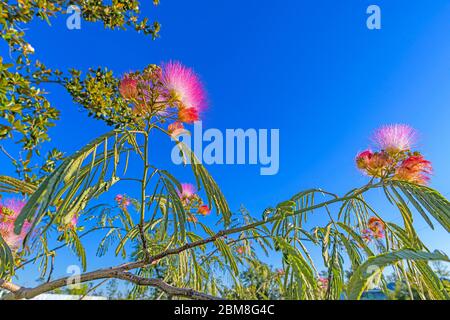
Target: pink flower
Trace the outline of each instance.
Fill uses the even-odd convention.
[[[115,200],[119,206],[124,207],[130,206],[131,202],[128,197],[125,196],[121,194],[117,194],[119,195],[116,195]]]
[[[173,123],[168,126],[168,130],[169,134],[173,137],[177,137],[179,135],[184,131],[184,127],[182,123],[177,121]]]
[[[180,108],[193,108],[198,111],[203,109],[206,105],[206,93],[202,84],[199,78],[192,69],[186,67],[179,62],[169,62],[162,65],[162,70],[161,81],[167,89],[169,94],[169,97],[177,101],[181,104]]]
[[[318,280],[320,288],[325,290],[326,288],[327,290],[329,282],[328,278],[322,277],[321,276]]]
[[[134,79],[129,75],[125,75],[123,79],[120,81],[119,86],[119,91],[123,98],[128,99],[132,99],[137,97],[138,93],[138,81]]]
[[[404,160],[401,164],[396,170],[394,178],[398,180],[408,181],[409,182],[423,185],[428,183],[430,179],[429,175],[432,174],[432,166],[430,161],[424,159],[424,157],[420,155],[414,155]]]
[[[370,163],[371,160],[373,156],[373,152],[371,150],[367,150],[358,154],[356,158],[357,167],[360,169],[366,169],[369,167]]]
[[[78,223],[78,216],[75,214],[72,218],[69,224],[69,228],[75,229]]]
[[[371,231],[375,233],[379,233],[384,232],[385,228],[385,225],[383,221],[377,217],[370,217],[368,222],[368,226]]]
[[[193,123],[199,120],[199,117],[198,110],[194,108],[183,108],[179,110],[178,115],[178,119],[180,122],[189,123]]]
[[[211,210],[208,205],[203,205],[199,207],[198,212],[200,214],[204,216],[209,215],[211,211]]]
[[[21,211],[25,205],[25,201],[15,199],[11,199],[7,201],[0,203],[0,234],[1,236],[12,250],[15,251],[19,249],[24,239],[30,230],[32,225],[32,223],[28,221],[25,221],[22,227],[21,231],[18,235],[14,232],[15,222]]]
[[[395,153],[403,151],[410,150],[416,139],[416,131],[411,127],[407,125],[399,124],[395,124],[393,125],[387,125],[382,127],[375,132],[373,139],[379,148],[390,153]]]
[[[182,183],[181,186],[181,192],[178,192],[179,197],[183,200],[190,199],[194,196],[196,192],[196,188],[191,184],[187,183]]]

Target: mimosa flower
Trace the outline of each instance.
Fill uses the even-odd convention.
[[[383,177],[393,165],[393,159],[389,155],[389,154],[383,151],[373,153],[369,150],[367,150],[357,155],[356,160],[357,167],[363,171],[370,176],[377,177]]]
[[[360,169],[366,169],[369,167],[370,163],[371,160],[373,156],[373,152],[371,150],[367,150],[358,154],[356,158],[357,167]]]
[[[22,227],[21,231],[18,235],[14,232],[15,222],[21,211],[25,205],[25,201],[14,199],[12,199],[0,204],[0,234],[1,236],[11,249],[11,250],[16,251],[20,248],[24,239],[30,230],[32,225],[32,223],[28,221],[25,221]]]
[[[374,233],[377,233],[384,232],[385,228],[385,225],[383,221],[377,217],[371,217],[368,222],[368,226],[370,230]]]
[[[384,229],[377,229],[373,230],[369,228],[362,231],[362,239],[366,242],[370,242],[374,239],[380,239],[384,238]]]
[[[207,205],[203,205],[199,207],[198,212],[200,214],[204,216],[209,215],[211,211],[209,207]]]
[[[199,120],[199,114],[197,109],[193,108],[183,108],[179,110],[178,115],[178,119],[180,122],[189,123],[193,123]]]
[[[182,183],[181,186],[181,193],[179,190],[178,193],[179,197],[183,200],[191,199],[194,195],[195,197],[196,189],[192,184],[186,183]]]
[[[128,99],[132,99],[137,97],[138,93],[138,81],[134,79],[130,76],[129,75],[125,75],[123,79],[120,81],[119,86],[119,91],[123,98]]]
[[[131,202],[128,197],[124,196],[126,195],[119,194],[117,196],[116,194],[115,200],[119,206],[124,207],[130,206]]]
[[[320,277],[318,280],[320,288],[323,289],[327,289],[328,287],[329,282],[328,278]]]
[[[202,84],[199,78],[192,69],[186,67],[179,62],[169,62],[162,65],[162,70],[161,81],[167,89],[170,98],[179,102],[181,108],[193,108],[198,111],[203,109],[206,105],[206,93]]]
[[[378,146],[389,153],[395,153],[403,151],[410,150],[416,139],[416,131],[411,127],[407,125],[399,124],[395,124],[393,125],[387,125],[382,127],[375,132],[373,139]]]
[[[177,121],[173,123],[168,126],[168,130],[169,134],[173,137],[177,137],[179,135],[183,132],[185,131],[184,127],[182,123]]]
[[[245,253],[245,248],[243,247],[238,247],[236,250],[237,253],[241,255]]]
[[[397,180],[407,181],[412,183],[421,184],[423,185],[428,183],[430,179],[429,175],[432,174],[432,166],[430,161],[424,159],[424,157],[420,155],[411,156],[402,162],[401,164],[396,170],[394,178]]]
[[[372,231],[369,229],[364,229],[362,232],[362,239],[366,242],[370,242],[372,239]]]
[[[77,227],[78,221],[78,216],[75,214],[72,218],[69,224],[68,225],[69,228],[74,229]]]
[[[373,232],[373,237],[376,239],[383,239],[385,235],[384,236],[384,231],[376,231],[378,232]]]

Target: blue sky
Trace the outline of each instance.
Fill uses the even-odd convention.
[[[447,0],[419,1],[304,0],[300,1],[174,1],[162,0],[160,7],[154,8],[149,4],[142,4],[144,14],[158,20],[162,24],[161,37],[155,41],[134,32],[104,30],[102,26],[82,21],[81,30],[67,30],[64,17],[53,19],[51,28],[44,23],[32,23],[26,37],[36,50],[35,56],[51,67],[63,70],[72,67],[84,70],[91,66],[106,66],[119,75],[129,71],[141,69],[149,64],[174,59],[193,67],[201,76],[208,90],[210,105],[204,115],[203,124],[204,128],[275,128],[280,129],[280,172],[273,176],[259,176],[259,166],[208,166],[234,210],[242,204],[256,214],[304,189],[318,187],[341,194],[356,186],[364,184],[368,179],[355,170],[354,155],[368,146],[370,134],[381,125],[389,123],[408,123],[420,132],[419,148],[433,163],[435,171],[431,186],[450,197],[450,168],[448,164],[450,137],[448,122],[450,118],[450,42],[449,38],[450,4]],[[82,113],[61,88],[49,86],[50,100],[62,110],[61,122],[52,130],[53,144],[70,153],[107,130],[106,126]],[[447,233],[441,227],[432,233],[422,219],[417,216],[416,225],[425,241],[431,248],[450,252]],[[366,29],[366,8],[371,4],[380,5],[382,15],[382,30]],[[387,206],[377,204],[395,219],[399,217],[397,212]],[[170,152],[170,147],[155,142],[155,148],[161,152]],[[1,169],[10,172],[5,158],[0,157]],[[314,217],[316,225],[325,222],[323,217]]]

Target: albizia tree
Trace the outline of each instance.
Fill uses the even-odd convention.
[[[374,135],[374,151],[367,150],[357,155],[355,164],[367,177],[367,183],[341,196],[321,189],[305,190],[263,212],[259,219],[243,210],[236,214],[232,213],[218,185],[188,147],[180,141],[174,140],[192,173],[191,181],[181,181],[174,175],[150,161],[150,154],[159,152],[156,132],[162,133],[165,139],[175,138],[189,129],[189,125],[202,118],[202,111],[207,107],[205,89],[194,71],[178,62],[168,62],[161,65],[151,65],[141,71],[130,73],[118,80],[109,71],[91,70],[84,76],[76,70],[68,77],[58,77],[53,80],[65,86],[76,102],[88,110],[90,115],[114,127],[111,131],[95,139],[70,156],[65,157],[39,179],[0,176],[0,189],[3,195],[0,205],[0,287],[9,292],[3,299],[27,299],[69,285],[70,277],[54,278],[53,273],[59,250],[67,246],[78,256],[84,271],[79,278],[80,283],[98,282],[107,279],[118,279],[134,284],[136,296],[148,287],[155,288],[165,296],[204,299],[222,298],[232,282],[233,297],[252,298],[238,276],[247,266],[258,266],[261,252],[281,251],[283,267],[270,282],[270,291],[276,291],[283,299],[359,299],[369,283],[377,279],[383,289],[385,285],[383,271],[387,266],[407,285],[409,292],[423,299],[449,299],[445,286],[427,263],[433,260],[450,261],[444,253],[427,250],[414,228],[413,221],[419,214],[433,229],[433,219],[450,231],[450,203],[438,192],[426,186],[431,172],[431,164],[418,152],[413,150],[415,131],[406,125],[393,125],[380,128]],[[110,251],[124,260],[121,264],[87,272],[90,257],[85,253],[84,240],[87,235],[96,237],[99,257]],[[365,196],[376,189],[384,190],[387,201],[398,211],[387,219],[365,200]],[[34,264],[46,281],[32,288],[23,287],[14,276],[19,269]],[[304,228],[310,214],[329,216],[328,224],[310,229]],[[309,252],[318,248],[322,251],[325,276],[319,272]],[[111,194],[113,189],[122,184],[137,190],[138,197],[125,194]],[[216,218],[216,224],[205,223],[203,218],[206,214]],[[351,278],[345,282],[345,271],[351,268]],[[393,222],[398,216],[404,220],[400,225]],[[16,114],[11,106],[5,113]]]

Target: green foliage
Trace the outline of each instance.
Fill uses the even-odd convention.
[[[81,8],[81,17],[88,22],[100,22],[108,29],[131,29],[150,36],[154,39],[158,37],[160,26],[158,22],[149,22],[148,18],[139,18],[140,12],[139,5],[141,1],[131,0],[120,0],[107,4],[101,0],[62,1],[58,0],[48,1],[22,0],[17,2],[5,1],[0,2],[0,23],[1,37],[9,47],[11,61],[5,62],[6,57],[0,57],[0,126],[0,140],[11,139],[20,144],[23,150],[27,151],[25,157],[14,157],[3,150],[7,154],[20,177],[26,181],[38,184],[50,172],[55,168],[56,163],[62,159],[62,154],[55,149],[46,155],[41,155],[40,147],[42,143],[50,140],[49,129],[54,126],[59,118],[60,111],[50,103],[42,84],[51,83],[63,85],[74,98],[77,103],[90,103],[78,77],[82,71],[72,70],[66,76],[62,70],[48,68],[43,62],[33,59],[34,48],[27,42],[25,32],[27,24],[36,19],[45,20],[49,25],[52,17],[64,14],[70,5],[75,4]],[[91,78],[99,83],[86,80],[87,90],[94,95],[94,100],[100,97],[104,98],[116,91],[117,80],[108,73],[100,80],[100,71],[90,70]],[[35,157],[44,158],[39,166],[32,162]],[[122,107],[120,110],[124,116],[126,110]],[[94,108],[91,112],[97,115],[98,111]],[[159,1],[152,1],[156,6]],[[104,100],[106,104],[112,101]]]
[[[380,273],[385,267],[401,260],[424,261],[428,261],[439,260],[449,262],[449,258],[444,254],[440,252],[429,253],[406,249],[395,251],[371,257],[365,262],[359,266],[350,279],[347,290],[347,295],[350,300],[359,299],[367,285],[369,279]],[[442,285],[432,294],[443,294],[442,298],[449,299]],[[434,276],[431,273],[430,276]]]
[[[22,194],[29,199],[16,221],[15,232],[20,232],[25,222],[31,222],[33,227],[21,252],[13,252],[0,234],[0,274],[3,279],[10,279],[18,268],[37,261],[42,275],[51,278],[57,250],[68,246],[78,257],[83,268],[87,269],[89,261],[84,245],[84,237],[92,233],[98,236],[97,256],[103,257],[110,251],[118,258],[142,263],[130,272],[137,276],[161,280],[173,286],[231,298],[250,299],[340,299],[344,294],[350,299],[359,299],[372,281],[388,294],[383,270],[392,269],[399,288],[392,296],[425,299],[449,299],[448,284],[428,265],[428,261],[449,261],[448,257],[438,252],[431,253],[420,239],[414,227],[414,218],[417,213],[432,227],[435,220],[449,232],[450,228],[450,202],[432,188],[394,180],[387,175],[340,196],[321,189],[308,189],[265,210],[259,219],[243,208],[233,215],[217,183],[184,143],[176,142],[181,155],[191,170],[199,192],[188,203],[181,198],[181,181],[166,169],[152,164],[148,153],[159,145],[150,138],[155,130],[171,136],[162,126],[175,115],[161,116],[158,108],[174,101],[162,102],[151,92],[148,111],[140,113],[135,101],[122,97],[118,91],[119,82],[111,70],[93,67],[83,74],[80,70],[61,71],[49,69],[42,63],[31,59],[34,49],[25,41],[25,35],[19,26],[38,18],[48,21],[51,16],[63,13],[70,1],[22,1],[18,4],[0,3],[0,28],[15,60],[8,63],[0,62],[0,139],[17,142],[25,152],[25,157],[17,159],[1,147],[3,154],[9,158],[16,169],[19,179],[0,175],[0,192]],[[115,128],[111,131],[95,139],[67,157],[55,149],[41,156],[40,145],[50,139],[48,132],[59,118],[59,111],[50,104],[42,87],[42,83],[55,83],[64,86],[75,102],[87,110],[90,116]],[[155,38],[160,25],[138,20],[138,1],[128,0],[113,1],[109,6],[98,0],[78,0],[85,21],[101,22],[110,29],[131,27]],[[380,188],[403,220],[401,224],[382,220],[381,215],[364,199],[367,192]],[[127,204],[107,197],[112,187],[125,182],[135,183],[140,194],[136,199],[126,195]],[[172,298],[160,290],[135,285],[128,294],[135,298]],[[216,225],[208,225],[192,218],[199,216],[198,206],[204,204],[217,213]],[[276,251],[282,254],[282,269],[276,271],[261,262],[259,251],[269,255]],[[369,227],[369,218],[375,218],[383,225],[384,237],[370,239],[364,233]],[[159,66],[151,65],[133,76],[142,76],[158,87]],[[314,213],[329,217],[325,225],[307,229],[309,216]],[[320,274],[311,255],[310,250],[321,252],[325,272]],[[124,298],[115,281],[108,284],[109,297]],[[127,177],[129,165],[142,166],[142,176]],[[85,284],[77,294],[86,294],[92,287]],[[350,266],[350,279],[346,282],[345,266]],[[56,239],[58,246],[51,248],[49,239]],[[38,166],[33,161],[34,155],[42,159]],[[84,232],[81,221],[91,228]]]

